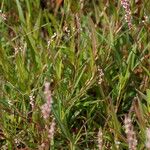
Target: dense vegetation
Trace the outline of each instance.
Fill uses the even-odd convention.
[[[0,150],[13,150],[17,149],[28,150],[89,150],[129,150],[144,150],[150,148],[150,83],[150,4],[149,0],[90,0],[35,0],[0,0],[0,101]]]

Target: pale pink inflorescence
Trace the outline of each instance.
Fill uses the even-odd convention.
[[[150,149],[150,129],[149,127],[146,131],[146,148],[149,149]]]
[[[126,137],[127,135],[127,140],[129,148],[129,150],[136,150],[137,145],[137,141],[135,131],[134,132],[133,127],[131,119],[129,115],[126,115],[125,118],[124,122]]]
[[[49,128],[48,126],[45,127],[48,132],[48,137],[51,141],[52,140],[54,136],[55,126],[55,121],[54,118]]]
[[[97,138],[98,144],[98,150],[102,150],[103,140],[103,134],[101,129],[99,129],[98,134],[98,140]]]
[[[47,136],[46,140],[42,142],[43,143],[39,146],[39,150],[44,150],[48,148],[51,144],[52,141],[54,137],[55,130],[55,126],[56,124],[54,119],[53,119],[50,125],[49,127],[49,125],[45,125],[45,130],[47,134]]]
[[[52,101],[51,92],[49,88],[50,88],[50,83],[48,82],[45,83],[45,88],[44,93],[45,95],[46,103],[41,106],[41,110],[43,118],[46,119],[48,118],[51,112]]]
[[[42,105],[41,108],[42,115],[46,122],[45,127],[44,133],[48,134],[47,135],[47,138],[43,141],[39,147],[40,150],[44,150],[48,148],[51,145],[48,143],[51,143],[53,139],[55,130],[55,122],[54,118],[50,124],[48,120],[45,119],[48,119],[50,115],[51,111],[52,103],[52,98],[50,88],[50,84],[51,83],[47,82],[45,84],[44,95],[45,93],[45,100],[46,100],[45,104]]]
[[[125,10],[125,19],[128,24],[129,29],[133,28],[132,27],[132,21],[131,20],[132,16],[131,15],[130,2],[129,0],[121,0],[121,3],[122,5]]]

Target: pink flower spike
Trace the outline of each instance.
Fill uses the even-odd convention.
[[[125,20],[128,24],[129,29],[133,28],[132,27],[132,23],[131,19],[132,19],[130,5],[130,1],[128,0],[121,0],[121,4],[125,11]]]
[[[49,88],[50,87],[50,83],[48,82],[46,82],[45,85],[44,93],[45,95],[46,103],[41,106],[41,110],[43,118],[46,119],[48,118],[51,112],[52,101],[51,92]]]

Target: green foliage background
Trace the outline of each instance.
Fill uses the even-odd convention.
[[[0,18],[0,149],[19,149],[23,148],[37,150],[46,136],[41,134],[44,129],[44,121],[41,115],[40,108],[45,100],[43,91],[45,82],[50,82],[53,101],[52,112],[49,121],[55,118],[56,126],[54,138],[50,149],[73,150],[79,149],[86,150],[97,149],[97,134],[100,127],[103,133],[103,149],[117,149],[121,150],[128,149],[128,145],[124,129],[124,115],[130,113],[138,141],[138,150],[145,149],[146,134],[145,133],[150,124],[149,120],[150,110],[150,32],[150,0],[145,0],[136,2],[132,0],[131,5],[133,27],[130,31],[124,18],[125,12],[120,1],[110,0],[96,0],[79,2],[74,0],[64,0],[59,7],[55,2],[50,1],[30,0],[0,0],[1,13]],[[31,109],[29,96],[34,96],[34,101],[36,106],[34,110]],[[98,84],[100,77],[99,68],[103,70],[102,83]],[[6,21],[2,17],[3,12],[6,16]],[[16,138],[18,142],[16,145]]]

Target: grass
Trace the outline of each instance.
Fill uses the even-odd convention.
[[[150,57],[149,30],[150,20],[149,16],[150,10],[150,2],[147,0],[135,2],[131,0],[132,24],[132,28],[129,29],[124,17],[126,12],[122,6],[120,1],[103,1],[98,0],[86,1],[81,5],[79,1],[70,0],[59,1],[48,4],[44,1],[37,0],[33,1],[23,0],[1,0],[0,5],[1,12],[0,13],[0,149],[5,150],[25,149],[30,150],[42,149],[63,150],[96,150],[101,142],[97,143],[98,137],[98,133],[102,132],[102,149],[122,150],[129,149],[129,142],[124,121],[126,115],[131,117],[132,125],[138,142],[136,150],[146,150],[146,132],[150,125],[149,119],[150,111]],[[45,120],[42,115],[41,107],[46,101],[44,86],[46,82],[50,83],[50,88],[48,92],[52,98],[51,115]],[[53,122],[55,122],[55,130],[51,132],[52,137],[48,139],[49,131]],[[34,108],[32,108],[31,99],[33,102]],[[45,148],[39,147],[44,145],[45,143]]]

